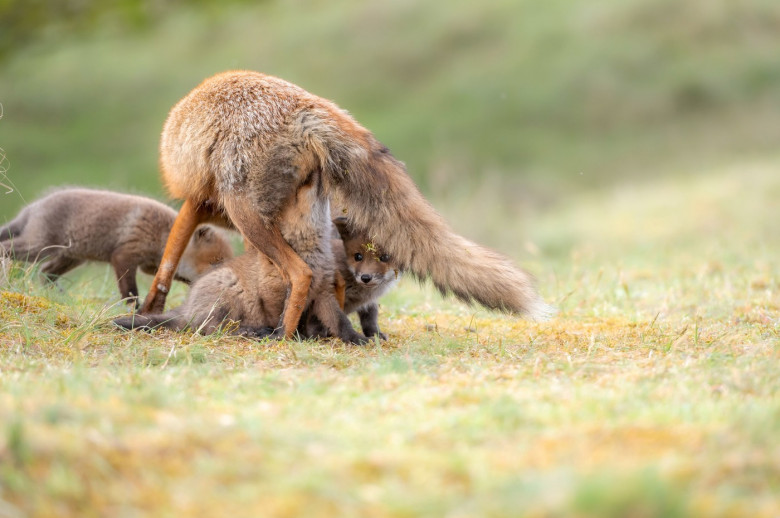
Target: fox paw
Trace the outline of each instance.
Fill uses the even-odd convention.
[[[267,336],[272,340],[277,340],[275,341],[285,340],[286,338],[286,332],[283,326],[282,327],[278,327],[274,329],[272,329],[272,332]]]
[[[273,336],[274,329],[270,327],[240,327],[237,332],[238,336],[243,336],[252,339],[257,340],[261,340]]]
[[[346,333],[345,336],[341,336],[340,339],[346,343],[357,345],[364,345],[369,344],[371,340],[367,337],[360,333],[354,331],[351,333]]]
[[[113,324],[120,329],[129,330],[139,330],[148,332],[152,332],[152,328],[140,315],[135,315],[133,316],[120,317],[113,320]]]
[[[388,335],[376,329],[368,329],[370,330],[363,329],[365,336],[372,340],[376,336],[378,336],[380,340],[385,341],[388,339]]]
[[[132,317],[120,317],[113,320],[113,323],[116,327],[127,330],[133,330],[133,321]]]

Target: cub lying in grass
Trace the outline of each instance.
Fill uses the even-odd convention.
[[[162,314],[142,315],[136,314],[115,319],[114,323],[121,328],[150,330],[159,327],[175,330],[191,329],[200,333],[209,334],[231,322],[238,324],[226,327],[231,333],[257,338],[269,336],[281,320],[287,287],[276,267],[265,256],[249,246],[245,253],[227,262],[205,275],[194,284],[185,302],[180,306]],[[386,338],[379,330],[377,322],[377,299],[394,285],[400,274],[389,256],[374,246],[366,236],[350,233],[343,221],[336,221],[342,240],[334,239],[332,243],[336,279],[327,289],[336,289],[336,296],[346,313],[357,311],[366,337],[376,335]],[[343,329],[351,326],[346,316],[332,313],[312,303],[315,297],[310,294],[307,309],[298,330],[303,337],[337,336],[343,339]],[[344,340],[360,343],[365,342],[365,336],[358,340]],[[339,333],[328,332],[335,327]]]

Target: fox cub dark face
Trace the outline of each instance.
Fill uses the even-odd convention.
[[[338,218],[335,223],[343,243],[347,267],[353,279],[344,279],[349,284],[354,283],[355,288],[362,287],[374,289],[394,284],[400,278],[401,272],[398,265],[389,254],[385,252],[372,242],[367,236],[353,233],[346,228],[346,220]]]

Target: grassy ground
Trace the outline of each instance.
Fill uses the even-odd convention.
[[[87,267],[60,280],[59,289],[42,286],[32,268],[4,263],[0,278],[0,516],[565,516],[778,516],[780,512],[780,380],[780,265],[780,176],[777,54],[780,50],[780,7],[766,0],[735,2],[651,0],[602,1],[368,2],[337,0],[325,3],[281,2],[211,11],[184,10],[136,34],[102,22],[94,33],[49,37],[18,51],[0,66],[0,224],[53,184],[84,184],[161,195],[156,165],[159,131],[168,108],[202,78],[230,67],[272,72],[338,102],[390,146],[457,230],[506,253],[537,275],[544,295],[561,310],[550,323],[527,322],[442,300],[429,288],[406,282],[384,300],[379,322],[391,337],[383,345],[358,348],[327,342],[257,343],[226,336],[120,333],[109,322],[123,311],[108,267]],[[186,291],[179,285],[170,300],[180,303]]]
[[[560,307],[560,314],[550,322],[534,323],[463,307],[409,281],[384,299],[379,322],[390,335],[388,343],[360,348],[327,342],[257,343],[233,337],[117,332],[108,321],[120,312],[110,271],[102,266],[63,280],[62,290],[41,287],[29,270],[6,265],[0,296],[0,514],[4,516],[416,516],[777,516],[780,511],[780,380],[780,290],[779,161],[770,159],[660,181],[593,192],[552,208],[519,214],[486,209],[487,197],[465,206],[443,208],[457,229],[495,244],[538,275],[544,295]]]

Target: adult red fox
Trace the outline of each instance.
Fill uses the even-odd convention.
[[[310,284],[323,274],[315,267],[331,224],[327,207],[330,200],[344,208],[350,227],[366,233],[407,271],[422,279],[429,277],[442,293],[450,293],[467,302],[476,301],[488,308],[543,318],[554,311],[537,294],[532,277],[501,255],[456,235],[423,197],[401,164],[372,134],[334,104],[281,79],[249,71],[229,71],[207,79],[174,106],[165,122],[160,143],[162,177],[172,197],[185,200],[169,237],[161,265],[143,307],[144,312],[161,312],[172,276],[189,236],[200,222],[215,221],[233,225],[278,268],[290,288],[275,336],[292,336],[305,307]],[[307,218],[295,218],[296,225],[287,224],[286,210],[297,201],[301,189],[313,189],[317,196]]]
[[[21,261],[42,262],[41,271],[51,281],[87,261],[103,261],[111,264],[116,274],[121,297],[135,303],[138,293],[135,273],[139,268],[145,273],[154,274],[161,259],[167,238],[177,213],[173,209],[155,200],[144,197],[107,191],[78,188],[68,188],[55,191],[23,208],[15,219],[0,228],[0,253]],[[215,229],[203,226],[187,240],[189,244],[175,273],[176,279],[189,283],[216,264],[232,256],[232,250],[226,239]]]

